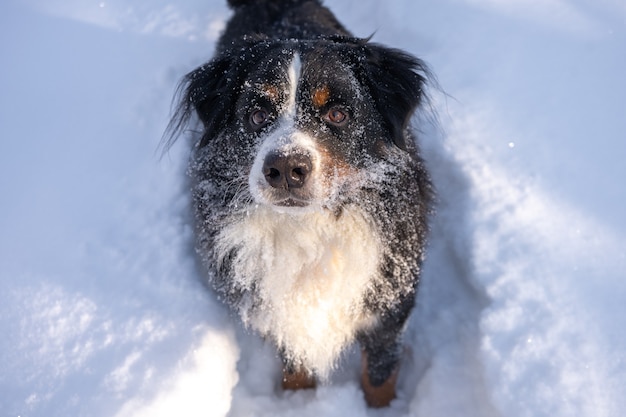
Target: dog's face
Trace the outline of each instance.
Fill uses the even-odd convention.
[[[204,126],[204,135],[198,146],[212,148],[213,162],[204,167],[213,171],[214,177],[229,181],[247,182],[238,186],[246,188],[255,203],[290,211],[329,206],[348,189],[357,185],[361,177],[358,172],[372,164],[390,159],[394,154],[412,152],[412,143],[408,143],[405,128],[411,114],[420,101],[422,78],[415,69],[421,69],[419,61],[396,51],[354,40],[346,41],[321,40],[304,42],[290,41],[261,41],[235,53],[222,56],[188,75],[185,112],[195,109]]]

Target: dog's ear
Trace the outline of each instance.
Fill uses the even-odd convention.
[[[232,115],[238,89],[236,87],[239,80],[235,63],[229,56],[220,56],[203,65],[186,75],[180,83],[177,95],[180,101],[166,132],[169,137],[168,146],[178,137],[187,126],[194,112],[196,113],[204,128],[201,141],[199,146],[203,146],[210,138],[218,134],[226,125]]]
[[[380,113],[384,118],[390,134],[395,145],[402,149],[407,150],[406,128],[414,111],[422,102],[424,98],[424,87],[429,71],[425,64],[420,60],[399,50],[389,48],[371,43],[364,44],[366,56],[366,69],[368,82],[371,93]]]

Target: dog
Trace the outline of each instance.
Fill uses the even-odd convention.
[[[208,281],[221,299],[239,315],[244,324],[275,344],[284,365],[282,386],[286,389],[308,388],[328,379],[345,349],[358,341],[362,351],[362,386],[367,403],[373,407],[387,406],[394,397],[405,324],[413,307],[423,260],[434,191],[409,120],[426,99],[425,88],[430,74],[424,62],[404,52],[353,36],[319,0],[228,0],[233,13],[217,44],[214,58],[186,75],[178,93],[180,102],[168,128],[173,141],[195,120],[202,128],[194,143],[188,171],[191,179],[198,256],[206,270]]]

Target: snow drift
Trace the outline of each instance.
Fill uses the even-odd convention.
[[[173,4],[163,0],[126,3],[120,0],[96,2],[31,0],[0,5],[0,55],[3,63],[0,81],[0,330],[0,412],[8,416],[247,416],[359,416],[619,416],[626,405],[626,329],[621,321],[626,312],[626,222],[623,214],[626,144],[625,140],[626,8],[618,1],[449,0],[433,3],[400,0],[390,3],[350,0],[328,6],[360,37],[374,33],[377,41],[407,50],[430,63],[444,92],[433,89],[433,105],[438,127],[423,123],[421,140],[439,192],[439,204],[417,307],[409,325],[398,399],[386,410],[367,410],[357,383],[358,351],[348,352],[330,384],[313,391],[282,393],[275,386],[280,365],[271,347],[244,331],[204,286],[192,253],[184,174],[188,151],[183,140],[160,160],[156,149],[168,119],[172,94],[179,77],[211,56],[212,46],[229,13],[224,3],[189,0]]]

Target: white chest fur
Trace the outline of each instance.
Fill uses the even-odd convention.
[[[322,378],[328,375],[342,350],[352,342],[357,331],[373,324],[377,318],[366,315],[363,305],[363,296],[366,290],[378,276],[380,242],[375,232],[357,209],[345,210],[339,218],[324,210],[302,214],[278,213],[270,208],[260,206],[241,220],[224,228],[218,237],[217,250],[225,255],[234,247],[239,248],[233,263],[236,287],[248,290],[255,284],[259,303],[255,307],[242,305],[240,313],[246,325],[273,339],[294,361],[315,372]]]

